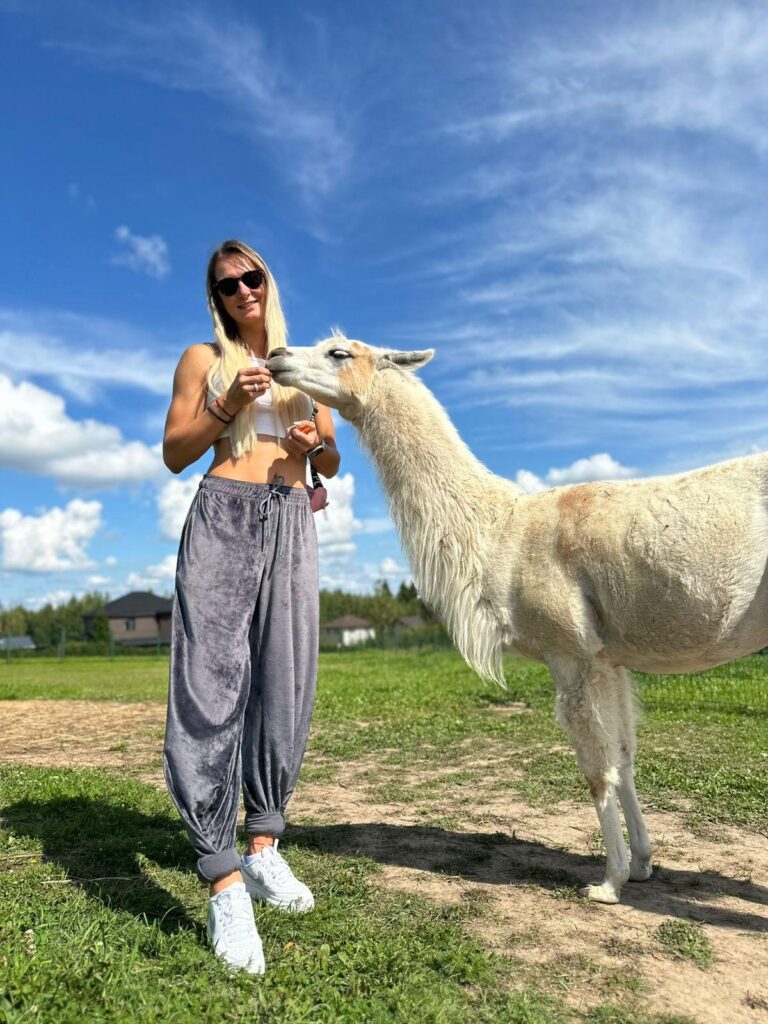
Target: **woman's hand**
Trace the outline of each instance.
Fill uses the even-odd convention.
[[[314,422],[310,420],[294,421],[282,442],[284,448],[292,455],[303,456],[309,451],[321,443],[321,439]]]
[[[266,367],[250,366],[239,370],[223,398],[227,411],[236,412],[250,404],[271,386],[271,373]]]

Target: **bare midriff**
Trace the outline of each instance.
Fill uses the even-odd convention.
[[[291,487],[306,488],[306,457],[291,454],[281,445],[281,439],[273,435],[259,434],[256,448],[237,460],[233,460],[230,440],[227,436],[219,439],[214,443],[214,458],[208,470],[208,475],[254,483],[272,483],[276,476],[281,476],[285,485]]]

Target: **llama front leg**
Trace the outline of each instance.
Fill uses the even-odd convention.
[[[627,670],[620,668],[616,670],[622,684],[619,699],[621,715],[621,758],[618,794],[625,820],[631,848],[630,879],[634,881],[646,881],[652,876],[652,847],[636,792],[634,778],[634,764],[636,752],[636,728],[637,710],[632,676]]]
[[[602,883],[587,886],[580,891],[591,900],[604,903],[618,903],[622,887],[630,873],[628,853],[622,830],[616,791],[620,776],[620,709],[614,669],[597,662],[557,658],[549,662],[556,686],[556,717],[573,744],[578,764],[588,782],[598,817],[607,855],[605,878]]]

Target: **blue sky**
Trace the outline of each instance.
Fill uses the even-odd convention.
[[[208,457],[175,478],[162,464],[159,448],[174,366],[186,345],[211,338],[202,282],[208,254],[223,237],[241,237],[264,253],[281,286],[293,342],[308,345],[338,325],[350,336],[378,345],[437,349],[423,375],[480,459],[529,490],[587,479],[673,473],[765,448],[767,440],[768,266],[768,29],[762,5],[734,3],[411,3],[150,4],[0,2],[3,144],[0,198],[5,239],[0,302],[0,603],[34,606],[88,590],[171,589],[179,525]],[[338,426],[343,471],[331,484],[332,507],[318,518],[323,584],[367,592],[377,578],[410,578],[378,484],[348,425]]]

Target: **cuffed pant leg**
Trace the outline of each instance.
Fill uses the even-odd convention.
[[[245,717],[242,745],[245,827],[249,834],[281,835],[285,827],[285,809],[298,778],[310,727],[316,684],[319,638],[319,583],[316,530],[309,501],[285,507],[280,527],[284,532],[282,550],[271,571],[272,555],[268,553],[250,634],[251,656],[251,687]]]
[[[251,676],[248,634],[253,614],[256,581],[253,560],[249,553],[249,525],[222,501],[226,496],[199,491],[193,502],[182,535],[177,565],[176,590],[173,608],[169,696],[163,759],[166,784],[198,856],[197,873],[201,882],[210,882],[241,867],[236,845],[237,816],[240,798],[242,725]]]

